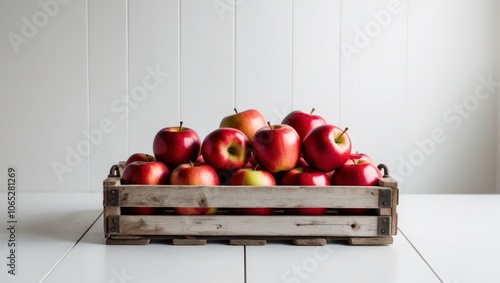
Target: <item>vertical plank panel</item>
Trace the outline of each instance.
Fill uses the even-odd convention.
[[[0,32],[5,40],[0,41],[0,63],[0,92],[2,96],[0,107],[0,127],[2,131],[2,138],[0,142],[0,169],[5,170],[10,164],[18,167],[18,190],[23,191],[85,191],[89,189],[89,141],[83,132],[88,130],[87,61],[87,7],[85,1],[76,1],[53,8],[50,17],[37,1],[3,1],[0,10]],[[23,39],[23,43],[19,44],[17,53],[10,43],[7,34],[14,34]],[[5,185],[6,181],[2,175],[1,180]],[[4,185],[0,190],[7,190]],[[29,25],[33,28],[23,27]]]
[[[128,65],[128,71],[129,83],[128,87],[129,119],[130,123],[129,136],[130,145],[129,154],[137,152],[152,153],[152,146],[154,137],[159,130],[168,126],[178,125],[179,121],[178,59],[179,5],[178,0],[148,0],[144,1],[134,0],[129,0],[129,33],[128,44],[129,48]]]
[[[348,127],[354,151],[364,152],[371,156],[376,163],[384,163],[393,169],[397,164],[397,156],[404,153],[404,129],[406,84],[406,1],[377,0],[379,1],[342,1],[341,79],[341,112],[340,123],[342,127]]]
[[[325,0],[319,1],[294,0],[293,29],[293,83],[292,110],[300,110],[308,113],[313,107],[317,110],[316,114],[320,115],[326,119],[328,123],[337,125],[339,121],[339,104],[340,62],[339,54],[340,50],[340,0],[334,1]]]
[[[437,187],[440,193],[493,193],[495,157],[487,153],[496,150],[495,139],[495,123],[492,119],[497,111],[493,103],[483,100],[476,105],[473,100],[476,88],[481,85],[479,77],[496,76],[494,58],[498,58],[498,39],[495,32],[498,28],[497,16],[494,1],[481,1],[473,3],[468,1],[419,1],[411,3],[409,19],[409,34],[413,36],[409,39],[408,58],[408,105],[413,106],[407,109],[407,150],[401,171],[407,180],[406,191],[426,193],[435,192]],[[446,179],[442,175],[443,168],[446,168]],[[425,18],[420,17],[423,13],[428,14]],[[481,166],[471,166],[471,164],[481,164]],[[432,45],[428,42],[440,42]]]
[[[349,133],[351,140],[358,141],[358,134],[361,122],[359,110],[360,80],[360,54],[362,50],[358,43],[356,29],[359,29],[366,20],[361,17],[362,0],[354,0],[350,1],[341,1],[341,14],[340,19],[341,23],[340,58],[340,96],[339,119],[338,126],[342,127],[349,126]]]
[[[127,11],[126,0],[113,0],[107,1],[89,0],[89,67],[90,121],[91,137],[96,141],[100,141],[98,146],[94,147],[90,160],[90,180],[91,190],[96,191],[102,190],[102,182],[107,175],[111,166],[116,163],[127,158],[128,150],[128,140],[127,136],[128,122],[128,115],[126,99],[127,83],[126,66]]]
[[[200,136],[202,140],[210,132],[219,127],[219,123],[223,116],[233,108],[233,30],[234,26],[233,17],[233,7],[228,5],[226,12],[221,14],[215,1],[181,1],[181,118],[187,127],[194,129]]]
[[[365,38],[367,44],[360,52],[360,72],[359,76],[360,82],[358,109],[359,118],[357,138],[353,140],[353,150],[365,152],[371,156],[375,163],[385,163],[394,173],[398,163],[398,156],[404,154],[405,134],[406,80],[407,32],[407,1],[383,0],[363,2],[361,7],[363,22],[358,28],[362,31],[360,36]]]
[[[291,104],[291,76],[292,64],[291,60],[292,36],[292,2],[285,0],[255,0],[242,2],[236,9],[236,89],[236,99],[235,104],[238,109],[242,110],[250,108],[255,108],[262,112],[265,118],[273,123],[279,123],[290,112]]]

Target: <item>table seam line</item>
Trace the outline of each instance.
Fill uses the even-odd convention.
[[[418,255],[424,262],[438,279],[441,283],[445,283],[444,282],[434,269],[428,262],[416,247],[404,233],[401,229],[402,228],[398,228],[398,230],[411,246],[415,251]]]
[[[101,217],[103,214],[103,212],[101,212],[97,217],[74,244],[71,247],[54,265],[39,282],[40,283],[44,282],[48,277],[55,269],[65,258],[78,244],[83,238],[90,230]]]

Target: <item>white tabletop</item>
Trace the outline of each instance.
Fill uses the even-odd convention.
[[[8,275],[7,258],[10,254],[10,248],[8,244],[11,234],[7,229],[11,224],[7,224],[7,193],[0,193],[1,206],[0,219],[3,227],[0,231],[0,256],[2,260],[0,271],[0,282],[39,282],[46,276],[75,245],[84,233],[96,220],[102,212],[102,198],[100,194],[78,193],[21,193],[17,195],[17,207],[16,214],[18,221],[15,225],[16,272],[16,276]]]
[[[264,246],[230,246],[225,243],[210,243],[205,246],[174,246],[160,242],[154,242],[145,246],[105,246],[101,213],[102,209],[102,194],[36,194],[26,193],[19,196],[17,234],[17,276],[7,275],[7,267],[3,265],[0,277],[0,282],[172,282],[246,282],[269,282],[444,282],[449,283],[482,282],[500,282],[500,231],[498,219],[500,215],[500,195],[402,195],[398,209],[400,230],[392,245],[367,247],[332,243],[322,247],[293,246],[283,242],[271,242]],[[0,256],[5,259],[8,254],[7,246],[8,230],[3,228],[0,232]],[[7,225],[6,215],[2,213],[1,222]],[[3,203],[2,210],[7,211]]]
[[[444,283],[480,283],[500,282],[500,195],[401,195],[400,202],[398,209],[400,218],[399,227],[415,246],[420,253],[434,270]]]

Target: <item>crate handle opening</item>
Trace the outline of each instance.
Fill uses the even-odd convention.
[[[111,167],[110,172],[108,175],[108,177],[121,177],[120,175],[119,166],[115,164]]]
[[[384,164],[380,164],[376,167],[380,170],[383,171],[383,176],[384,178],[389,177],[389,171],[388,167]]]

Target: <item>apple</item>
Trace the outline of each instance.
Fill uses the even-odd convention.
[[[258,186],[276,186],[276,182],[272,174],[266,170],[253,168],[243,168],[239,169],[232,174],[229,181],[229,185],[235,185]],[[235,208],[231,209],[232,214],[255,215],[269,215],[273,213],[273,208]]]
[[[242,112],[238,112],[236,108],[234,108],[235,114],[230,115],[223,118],[220,123],[220,128],[228,127],[237,129],[241,131],[246,135],[249,140],[251,140],[256,132],[262,127],[266,126],[266,121],[261,113],[257,110],[253,109],[249,109]]]
[[[203,163],[197,163],[190,162],[179,165],[172,172],[170,176],[170,184],[173,185],[207,185],[205,186],[219,185],[219,179],[217,173],[210,165]],[[174,210],[176,214],[187,215],[192,215],[215,214],[218,208],[202,207],[176,207]]]
[[[351,140],[347,133],[348,127],[343,130],[333,125],[326,124],[315,128],[307,134],[302,143],[302,154],[304,159],[309,165],[325,172],[329,172],[334,170],[344,164],[348,159],[351,152]]]
[[[281,171],[286,171],[295,168],[301,155],[301,145],[300,138],[296,131],[291,126],[282,124],[278,125],[271,125],[268,121],[268,126],[260,129],[256,132],[252,140],[253,152],[255,158],[258,164],[263,168],[273,173]]]
[[[378,185],[378,180],[382,177],[382,173],[380,171],[374,164],[368,161],[362,159],[358,159],[351,162],[347,162],[339,168],[335,170],[332,176],[331,181],[331,185],[354,186],[374,186]],[[352,209],[338,209],[339,213],[344,214],[354,214],[356,215],[368,213],[369,209],[354,208]]]
[[[306,113],[298,110],[293,111],[290,113],[283,119],[282,124],[287,124],[294,128],[297,132],[302,141],[306,135],[313,129],[318,126],[327,124],[324,118],[318,115],[313,115],[315,109],[313,108],[310,113]]]
[[[182,120],[179,127],[167,127],[160,130],[154,138],[153,145],[153,151],[156,159],[166,164],[171,171],[175,169],[178,165],[192,161],[196,161],[201,152],[201,141],[199,135],[192,129],[183,126]]]
[[[382,177],[382,173],[380,171],[373,163],[359,159],[354,161],[353,163],[347,162],[343,165],[335,170],[332,175],[331,182],[333,185],[356,186],[374,186],[378,185],[378,180]]]
[[[157,161],[134,161],[125,166],[122,173],[121,180],[121,184],[126,185],[126,184],[135,185],[162,185],[167,184],[169,178],[170,172],[166,165]],[[129,214],[146,215],[157,214],[157,209],[153,207],[129,207],[124,209],[124,214]]]
[[[131,155],[130,155],[126,162],[125,166],[135,161],[142,161],[147,162],[156,161],[155,157],[151,155],[143,153],[135,153]]]
[[[366,162],[373,163],[372,159],[366,154],[362,153],[360,153],[356,151],[357,152],[352,153],[349,155],[349,159],[345,162],[350,163],[359,163]]]
[[[201,151],[204,161],[211,166],[217,171],[224,171],[222,170],[232,171],[244,167],[250,159],[251,150],[250,149],[250,142],[244,133],[237,129],[231,128],[219,128],[208,134],[203,141]]]
[[[281,181],[281,185],[290,185],[311,186],[311,190],[313,190],[315,186],[330,186],[330,180],[325,172],[320,171],[311,167],[306,166],[304,167],[298,167],[286,172],[286,174],[282,177]],[[321,215],[326,214],[327,208],[288,208],[283,211],[288,214],[303,215]]]

